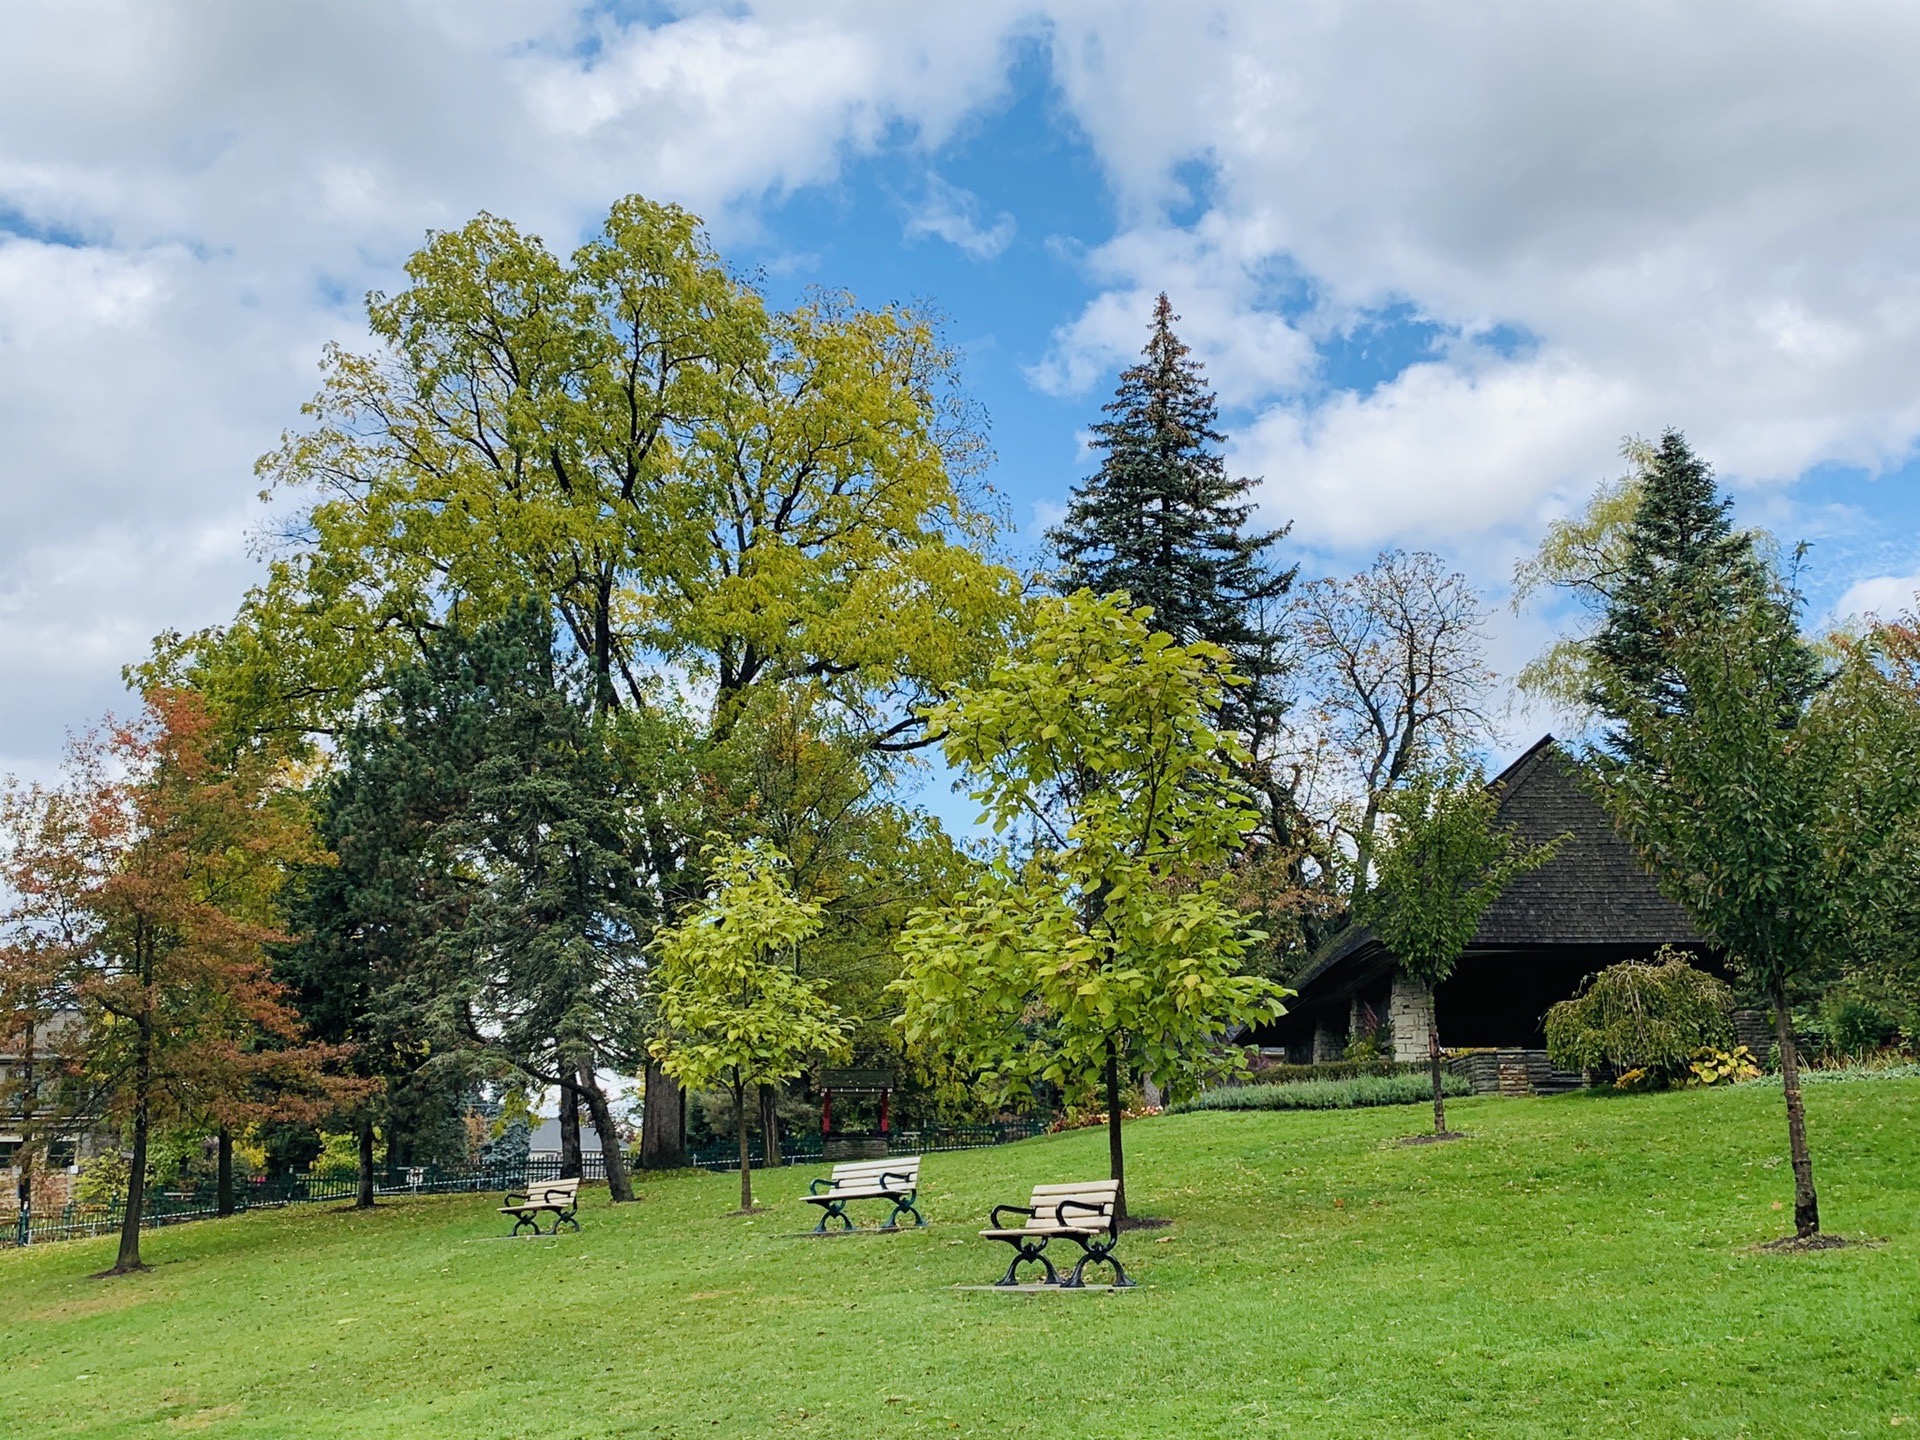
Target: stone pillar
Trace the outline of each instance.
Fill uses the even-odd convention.
[[[1340,1059],[1344,1050],[1345,1038],[1333,1025],[1325,1011],[1316,1013],[1310,1060],[1316,1064]]]
[[[1388,1019],[1391,1028],[1394,1060],[1402,1062],[1427,1060],[1428,1056],[1428,1034],[1434,1012],[1433,994],[1427,986],[1396,971],[1393,977],[1388,1007]]]

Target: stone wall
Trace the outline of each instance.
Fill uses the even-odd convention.
[[[1396,971],[1393,977],[1388,1006],[1388,1021],[1392,1037],[1393,1057],[1396,1061],[1418,1061],[1428,1058],[1428,1037],[1434,1012],[1432,991],[1425,985]]]

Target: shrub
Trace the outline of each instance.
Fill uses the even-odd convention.
[[[1306,1080],[1281,1083],[1228,1085],[1208,1091],[1175,1107],[1176,1111],[1219,1110],[1326,1110],[1430,1102],[1431,1082],[1429,1075],[1415,1073],[1395,1075],[1364,1075],[1342,1080]],[[1471,1085],[1462,1077],[1449,1074],[1443,1077],[1444,1092],[1451,1096],[1472,1094]]]
[[[85,1207],[106,1207],[123,1199],[126,1194],[129,1175],[129,1164],[115,1145],[98,1152],[82,1163],[73,1186],[73,1200],[77,1205]]]
[[[1897,1021],[1873,1004],[1850,994],[1829,995],[1821,1007],[1820,1015],[1827,1053],[1841,1057],[1858,1058],[1878,1049],[1895,1039],[1898,1033]]]
[[[1691,966],[1681,954],[1664,946],[1651,962],[1625,962],[1600,971],[1576,998],[1554,1005],[1547,1015],[1546,1034],[1550,1059],[1560,1069],[1583,1070],[1608,1064],[1624,1072],[1644,1071],[1635,1084],[1656,1086],[1689,1076],[1692,1059],[1703,1049],[1727,1049],[1732,1043],[1730,1016],[1734,995],[1725,983]]]

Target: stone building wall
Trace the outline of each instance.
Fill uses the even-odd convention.
[[[1388,1021],[1392,1037],[1393,1057],[1396,1061],[1419,1061],[1428,1058],[1428,1035],[1434,1012],[1432,991],[1424,984],[1397,972],[1393,976],[1388,1005]]]

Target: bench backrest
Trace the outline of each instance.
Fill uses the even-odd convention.
[[[1027,1222],[1029,1228],[1045,1227],[1058,1225],[1095,1230],[1111,1228],[1120,1182],[1106,1181],[1043,1185],[1035,1187],[1029,1204],[1036,1214]],[[1062,1207],[1064,1201],[1074,1201],[1074,1205]]]
[[[920,1160],[919,1156],[903,1157],[845,1163],[834,1166],[830,1176],[830,1184],[836,1188],[881,1184],[883,1175],[891,1182],[899,1184],[904,1176],[904,1184],[916,1187]]]
[[[529,1204],[571,1203],[576,1200],[580,1181],[578,1177],[545,1181],[530,1181],[526,1188]]]

